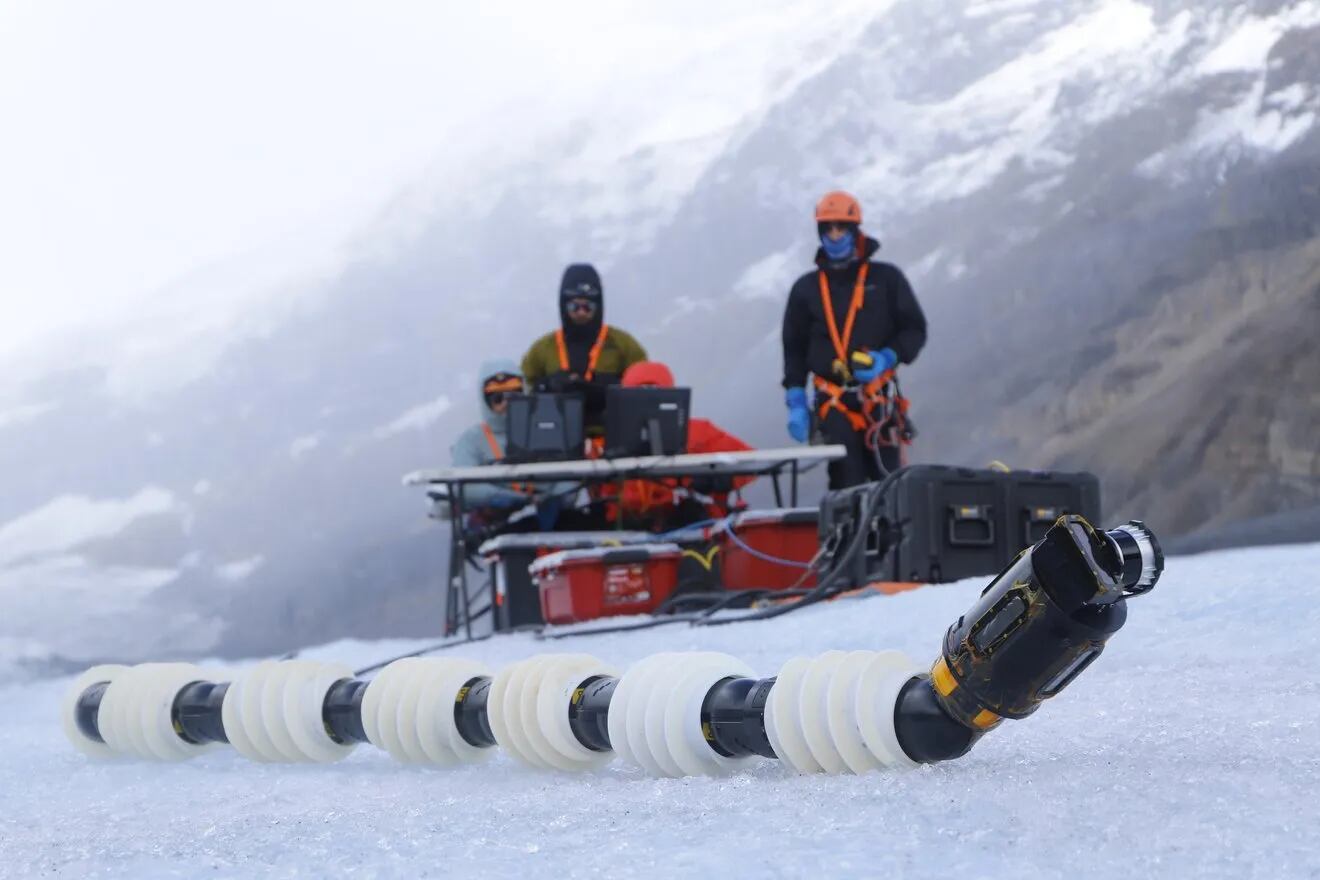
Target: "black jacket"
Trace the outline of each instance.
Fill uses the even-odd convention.
[[[895,265],[870,260],[880,246],[874,239],[865,238],[864,257],[869,263],[864,302],[856,317],[848,352],[889,347],[895,351],[901,363],[912,363],[926,342],[927,332],[925,317],[905,276]],[[785,310],[783,326],[784,371],[783,384],[785,388],[805,386],[809,372],[835,382],[832,366],[837,357],[825,318],[817,270],[800,277],[792,287]],[[842,337],[861,261],[855,260],[840,268],[831,268],[819,249],[815,262],[826,271],[837,328]]]

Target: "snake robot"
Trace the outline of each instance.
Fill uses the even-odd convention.
[[[588,654],[539,655],[494,672],[476,660],[410,657],[393,662],[368,681],[359,679],[345,666],[300,660],[263,662],[228,682],[212,681],[200,667],[183,663],[95,666],[76,679],[62,705],[67,738],[86,755],[168,761],[188,759],[226,743],[248,759],[264,762],[334,762],[366,742],[405,762],[440,766],[487,761],[498,746],[531,767],[568,771],[591,770],[618,757],[661,777],[728,774],[760,756],[781,760],[800,772],[859,773],[959,758],[1004,719],[1023,719],[1069,684],[1096,659],[1127,618],[1127,599],[1153,589],[1163,569],[1163,554],[1154,535],[1139,521],[1101,532],[1079,517],[1066,516],[992,581],[972,607],[949,628],[934,666],[922,668],[897,651],[836,651],[788,661],[773,678],[757,678],[745,663],[723,653],[659,653],[622,672]]]

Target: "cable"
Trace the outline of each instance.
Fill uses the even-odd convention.
[[[452,647],[484,641],[492,637],[494,632],[481,635],[444,641],[367,666],[354,672],[354,677],[359,677],[371,672],[374,672],[398,660],[422,656]]]
[[[866,525],[874,505],[887,489],[899,472],[895,472],[873,485],[863,498],[856,533],[842,555],[836,558],[832,567],[821,575],[815,588],[794,602],[735,617],[694,621],[695,626],[717,626],[748,621],[769,619],[781,616],[827,599],[852,587],[843,583],[836,586],[835,581],[851,564],[859,553],[864,550],[868,536]]]
[[[713,526],[726,521],[727,518],[714,518],[699,521],[655,534],[655,540],[675,539],[687,536],[689,532],[693,533],[693,537],[704,537],[702,530],[709,526]]]
[[[606,634],[654,628],[674,623],[689,622],[697,619],[699,615],[695,613],[660,617],[632,623],[576,630],[550,632],[542,631],[535,636],[539,639],[546,640],[558,640],[580,636]]]
[[[760,560],[790,568],[811,569],[811,563],[804,563],[799,561],[785,559],[766,554],[753,548],[737,535],[731,518],[725,522],[727,523],[725,532],[736,545],[749,555]]]

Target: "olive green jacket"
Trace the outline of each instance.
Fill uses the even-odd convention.
[[[595,368],[596,375],[620,377],[629,366],[647,360],[647,353],[638,341],[627,332],[610,325]],[[536,339],[521,361],[522,373],[529,386],[535,386],[553,375],[566,372],[561,365],[555,331]]]

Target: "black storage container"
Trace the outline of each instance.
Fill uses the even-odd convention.
[[[852,546],[860,530],[865,531],[864,544],[848,562],[846,568],[849,581],[857,586],[880,578],[870,576],[879,573],[887,547],[886,538],[880,526],[884,508],[883,499],[871,507],[870,516],[863,521],[863,509],[865,496],[874,489],[874,484],[864,484],[853,488],[829,492],[822,498],[818,518],[818,543],[825,550],[822,563],[826,569],[835,569]]]
[[[1058,518],[1066,514],[1081,515],[1097,527],[1101,526],[1102,509],[1099,481],[1095,475],[1087,472],[1046,472],[1014,471],[1008,474],[1011,488],[1009,512],[1011,535],[1019,550],[1037,543]]]
[[[935,465],[919,465],[906,468],[892,482],[883,500],[882,514],[889,526],[892,544],[875,580],[935,583],[1000,572],[1020,548],[1010,535],[1011,475],[1002,472]]]
[[[873,487],[869,485],[827,494],[821,505],[820,540],[833,542],[834,554],[843,553],[859,528],[867,532],[864,548],[849,564],[850,579],[858,585],[876,581],[937,583],[998,574],[1025,548],[1035,543],[1062,514],[1078,514],[1099,525],[1101,512],[1098,479],[1090,473],[1009,472],[938,465],[915,465],[904,469],[896,475],[866,522],[861,522],[862,497]]]

